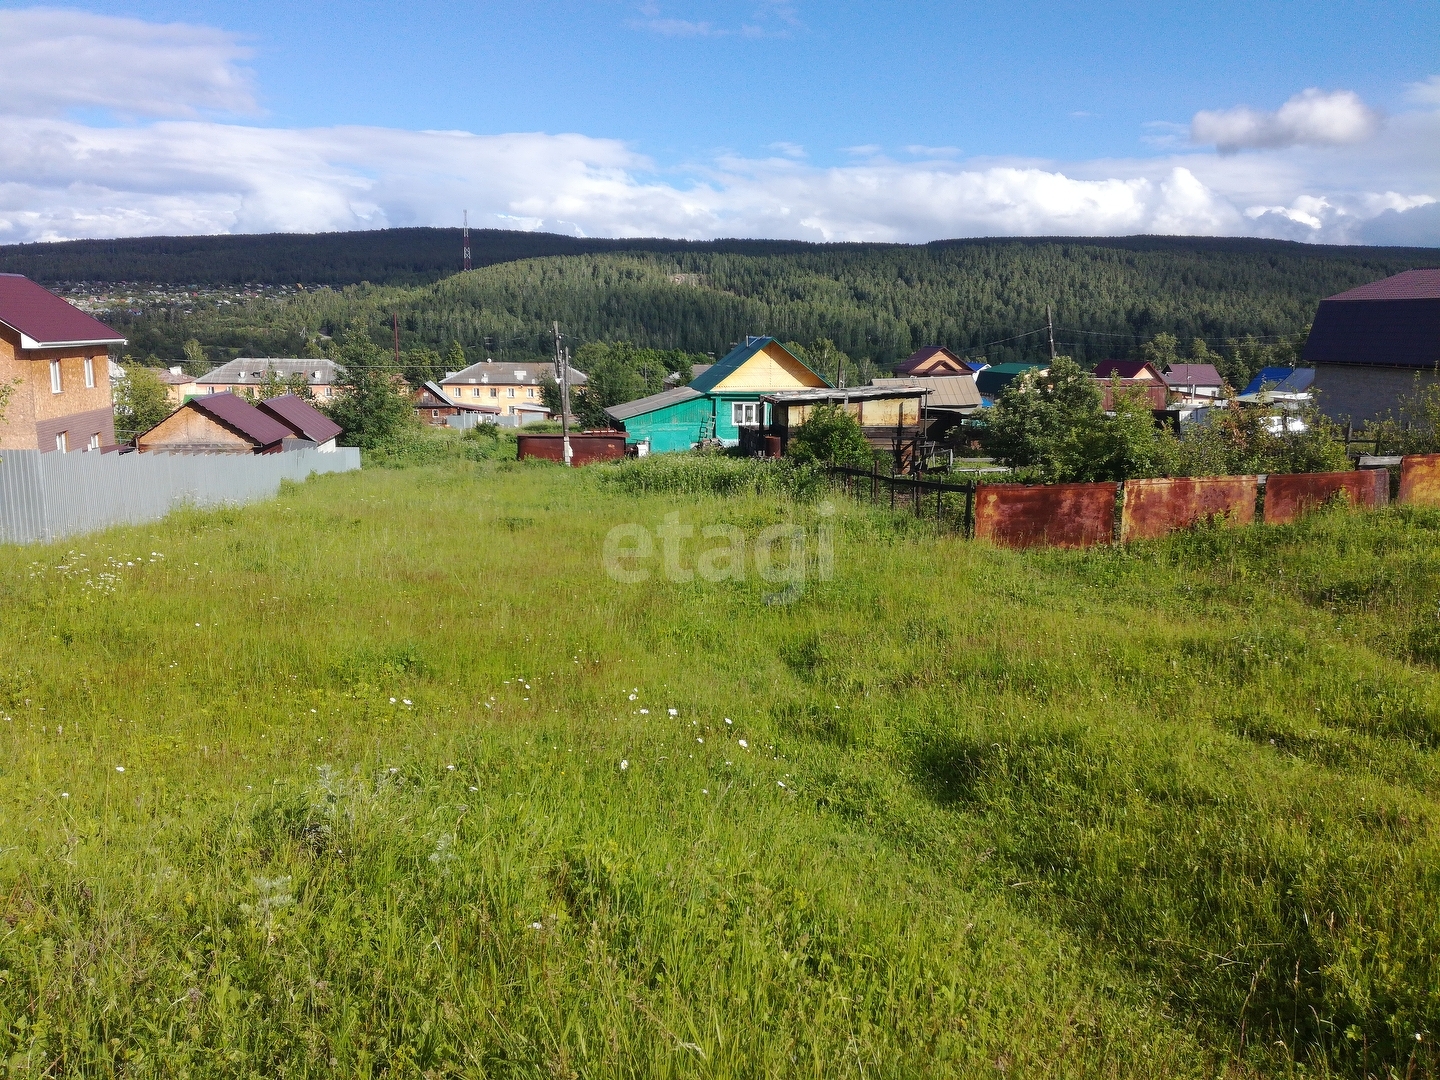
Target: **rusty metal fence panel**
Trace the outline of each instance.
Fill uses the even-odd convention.
[[[1267,478],[1263,520],[1267,524],[1285,524],[1295,521],[1308,511],[1318,508],[1343,492],[1352,507],[1370,509],[1387,505],[1389,497],[1389,472],[1384,469],[1361,469],[1350,472],[1272,475]]]
[[[1398,497],[1396,501],[1406,504],[1429,507],[1440,507],[1440,455],[1410,455],[1402,458]]]
[[[1117,484],[1112,482],[1036,486],[1016,484],[980,485],[976,495],[974,535],[1004,546],[1025,547],[1044,545],[1066,547],[1081,547],[1112,542]]]
[[[1207,519],[1222,518],[1229,525],[1248,525],[1254,522],[1258,491],[1258,476],[1225,476],[1221,477],[1142,479],[1125,481],[1120,536],[1122,542],[1163,537],[1172,531],[1191,527]]]
[[[283,479],[300,481],[312,474],[350,471],[360,468],[360,452],[353,447],[323,452],[310,448],[267,455],[143,453],[119,454],[6,451],[0,455],[0,542],[19,543],[54,540],[118,525],[156,521],[181,505],[208,506],[246,503],[275,495]]]

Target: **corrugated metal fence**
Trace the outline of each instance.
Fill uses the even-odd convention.
[[[54,540],[117,525],[155,521],[183,504],[200,507],[251,502],[276,495],[282,480],[302,481],[313,473],[345,472],[360,469],[360,452],[353,447],[330,451],[304,449],[265,455],[139,453],[119,454],[12,451],[0,452],[0,542],[19,543]]]
[[[881,498],[881,487],[888,488],[891,509],[909,498],[916,516],[927,515],[926,503],[931,504],[937,526],[958,528],[962,533],[1010,547],[1051,546],[1078,547],[1159,537],[1212,519],[1232,526],[1254,523],[1259,495],[1264,491],[1263,522],[1283,525],[1339,497],[1355,509],[1375,509],[1389,503],[1390,475],[1386,468],[1362,468],[1348,472],[1199,478],[1144,479],[1103,483],[1046,485],[946,483],[833,466],[830,474],[853,495],[868,490],[872,499]],[[1440,508],[1440,455],[1417,455],[1400,458],[1399,503]]]

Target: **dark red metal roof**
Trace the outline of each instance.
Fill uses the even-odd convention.
[[[192,397],[187,404],[198,409],[255,442],[262,448],[277,444],[286,438],[295,437],[291,428],[230,392]]]
[[[1432,367],[1440,362],[1440,269],[1410,270],[1320,301],[1313,325],[1301,357],[1305,364],[1326,363],[1412,367]]]
[[[257,408],[283,423],[301,437],[319,444],[324,443],[338,436],[344,430],[338,424],[318,411],[297,395],[289,393],[258,402]]]
[[[1215,367],[1210,364],[1182,364],[1171,364],[1169,370],[1161,376],[1170,387],[1181,388],[1192,386],[1202,387],[1220,387],[1224,380]]]
[[[1414,269],[1328,297],[1327,301],[1431,299],[1440,299],[1440,268],[1434,269]]]
[[[109,327],[73,306],[62,298],[21,275],[0,273],[0,321],[22,334],[21,348],[34,348],[81,344],[125,344],[125,339]]]
[[[1108,360],[1098,363],[1094,371],[1095,376],[1102,378],[1117,376],[1122,379],[1134,379],[1140,377],[1140,373],[1148,368],[1152,374],[1158,376],[1154,368],[1145,361],[1132,361]]]

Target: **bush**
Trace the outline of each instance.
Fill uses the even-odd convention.
[[[815,465],[801,465],[789,460],[768,461],[703,452],[665,454],[594,467],[591,471],[604,486],[611,486],[633,495],[668,493],[726,496],[742,494],[783,495],[805,499],[815,497],[827,488],[823,470]]]
[[[1313,409],[1297,414],[1277,414],[1300,419],[1307,425],[1304,432],[1276,433],[1269,429],[1277,413],[1262,408],[1242,406],[1233,402],[1204,423],[1188,430],[1178,442],[1172,474],[1189,476],[1346,471],[1352,467],[1334,423]]]
[[[828,464],[866,469],[873,467],[874,454],[856,419],[838,405],[822,405],[814,408],[792,437],[787,448],[787,455],[800,465]]]

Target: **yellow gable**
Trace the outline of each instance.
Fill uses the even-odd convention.
[[[795,359],[777,343],[770,342],[717,384],[711,392],[764,392],[821,387],[826,385],[824,381]]]

